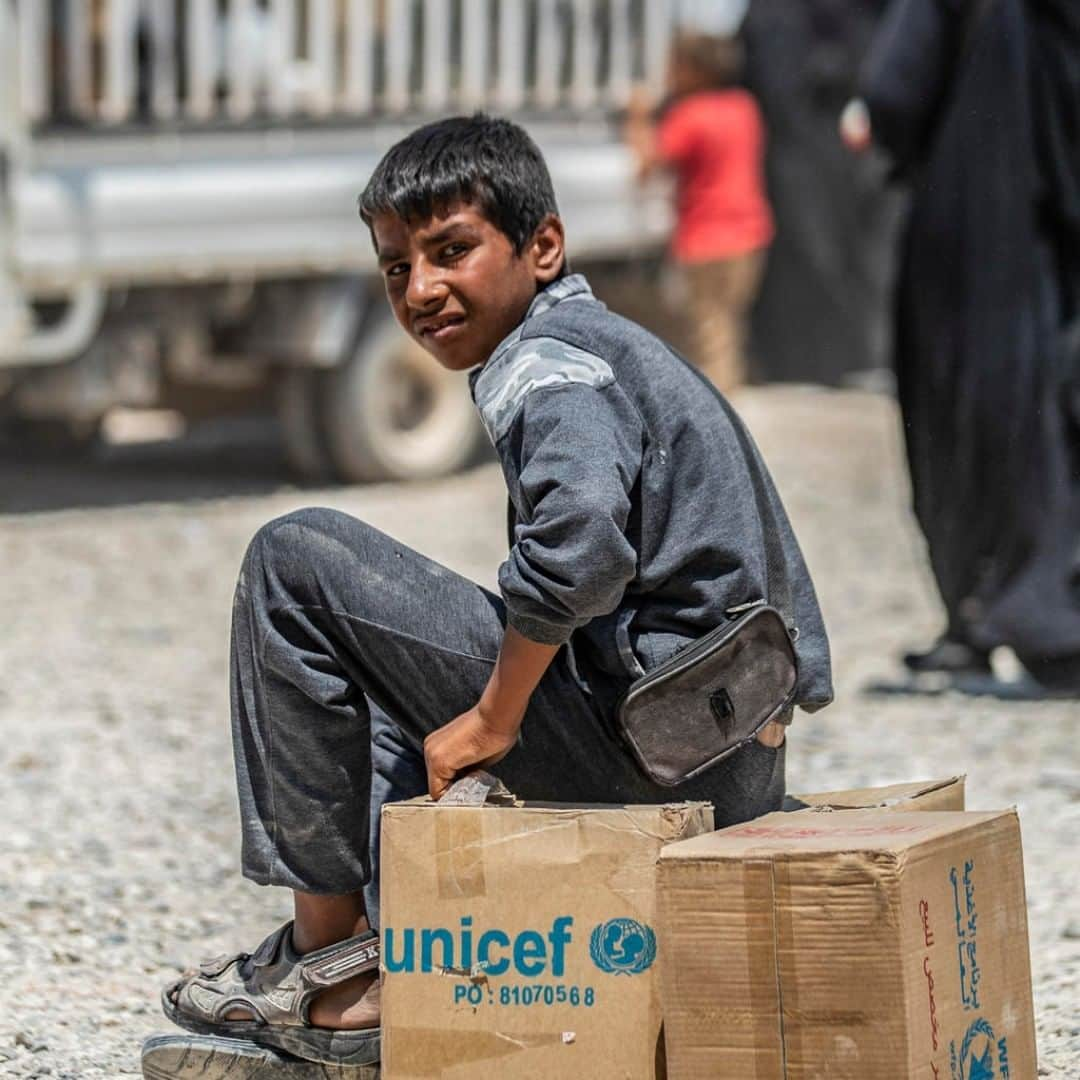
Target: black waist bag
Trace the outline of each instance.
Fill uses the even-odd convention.
[[[793,703],[799,668],[790,633],[779,611],[761,603],[735,619],[710,632],[632,684],[618,707],[618,722],[621,733],[645,773],[660,785],[673,786],[695,777],[754,739],[767,723],[783,716]]]

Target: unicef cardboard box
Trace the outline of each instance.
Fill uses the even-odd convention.
[[[647,1080],[663,1075],[655,902],[656,859],[664,845],[712,830],[712,809],[706,802],[655,806],[582,806],[528,803],[514,806],[439,806],[423,799],[388,805],[382,812],[382,1074],[389,1080],[490,1076],[505,1080],[558,1080],[564,1078]]]
[[[903,1077],[926,1080],[1034,1080],[1037,1071],[1021,839],[1016,811],[981,813],[847,809],[836,813],[780,813],[666,847],[660,855],[657,891],[668,1074],[672,1080],[792,1080]]]

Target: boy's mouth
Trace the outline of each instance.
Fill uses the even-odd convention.
[[[418,336],[438,342],[443,342],[456,335],[465,320],[463,315],[457,314],[431,317],[417,321],[414,325]]]

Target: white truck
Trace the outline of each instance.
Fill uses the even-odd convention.
[[[424,118],[481,108],[519,119],[536,138],[548,157],[577,263],[620,262],[659,249],[669,228],[665,192],[640,190],[612,119],[638,80],[660,86],[672,17],[668,0],[0,0],[0,430],[20,439],[46,432],[72,440],[93,437],[112,407],[165,406],[192,416],[228,401],[276,400],[290,460],[303,475],[349,481],[430,476],[463,465],[475,451],[479,431],[462,380],[444,376],[392,323],[380,293],[371,249],[355,201],[380,153]]]

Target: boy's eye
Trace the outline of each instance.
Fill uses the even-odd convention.
[[[453,259],[461,256],[469,249],[465,243],[459,242],[447,244],[442,253],[444,258]]]
[[[409,264],[402,262],[390,265],[384,272],[386,277],[399,277],[403,274],[408,274]]]

